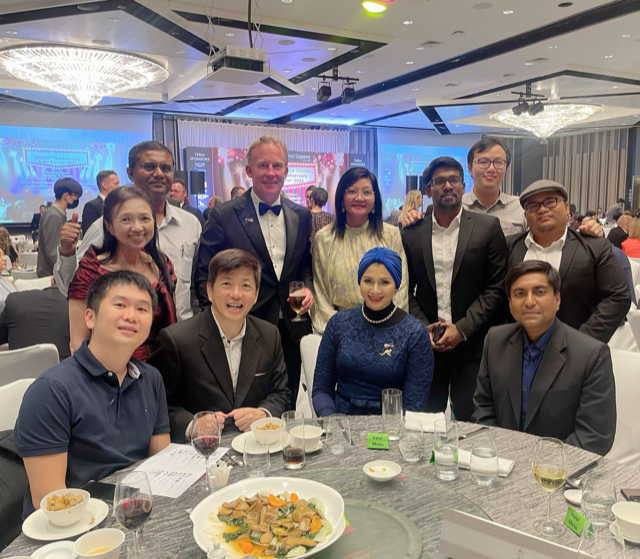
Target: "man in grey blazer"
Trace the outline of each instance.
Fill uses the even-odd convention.
[[[556,316],[561,303],[560,290],[560,276],[557,270],[545,261],[529,260],[520,263],[508,271],[505,282],[511,312],[517,323],[493,327],[485,338],[483,356],[474,400],[475,410],[471,421],[526,432],[538,436],[555,437],[567,443],[601,455],[606,454],[613,445],[616,427],[615,385],[609,348],[603,343],[562,323]]]
[[[171,437],[174,442],[185,442],[188,438],[188,432],[194,413],[207,410],[215,411],[219,426],[247,431],[255,420],[269,416],[280,417],[289,404],[288,379],[279,332],[276,326],[248,314],[257,299],[261,273],[260,262],[250,253],[237,249],[230,249],[218,252],[209,265],[209,277],[206,288],[211,306],[189,320],[171,325],[160,332],[155,351],[146,362],[161,371],[165,385],[171,425]]]

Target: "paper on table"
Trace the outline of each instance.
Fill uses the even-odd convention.
[[[161,452],[142,463],[134,471],[145,471],[149,479],[153,495],[174,498],[179,497],[205,473],[205,459],[194,450],[192,446],[172,443]],[[229,448],[219,447],[211,457],[212,462],[218,461],[228,452]]]
[[[405,421],[416,421],[422,424],[423,431],[433,433],[435,428],[435,421],[445,419],[445,413],[431,413],[415,412],[407,411],[405,414]]]
[[[498,459],[499,470],[498,475],[501,477],[507,477],[511,472],[515,464],[516,463],[512,460],[501,458]],[[466,469],[470,469],[471,452],[467,450],[459,449],[458,452],[458,464],[460,468]]]

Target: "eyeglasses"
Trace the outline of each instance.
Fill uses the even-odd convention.
[[[350,197],[354,197],[359,193],[361,193],[363,197],[367,198],[373,196],[374,196],[374,192],[372,189],[368,189],[360,190],[353,188],[347,188],[344,194]]]
[[[474,159],[474,162],[476,162],[479,168],[485,170],[489,168],[492,163],[496,170],[504,170],[507,165],[507,161],[503,159],[499,159],[491,160],[487,158],[482,158],[478,159]]]
[[[556,207],[560,198],[554,197],[550,197],[542,201],[542,203],[536,202],[532,202],[525,204],[524,208],[526,212],[532,214],[538,212],[541,206],[543,206],[548,209],[552,209]]]
[[[146,173],[150,174],[155,172],[157,168],[160,168],[161,172],[166,175],[172,174],[176,168],[172,165],[168,164],[157,164],[150,162],[146,163],[140,164],[140,168]]]
[[[443,188],[447,181],[453,187],[460,186],[463,182],[462,178],[456,175],[448,177],[438,177],[429,182],[429,186],[436,188]]]

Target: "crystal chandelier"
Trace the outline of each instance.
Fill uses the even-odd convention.
[[[512,109],[501,111],[490,115],[491,119],[513,127],[521,128],[529,131],[541,139],[545,139],[561,129],[586,119],[603,111],[601,106],[577,104],[568,104],[556,103],[554,104],[545,104],[543,111],[533,115],[526,112],[516,116]]]
[[[0,71],[21,80],[33,83],[46,89],[66,96],[72,103],[85,110],[99,103],[102,98],[160,83],[167,79],[169,74],[163,67],[156,63],[137,56],[102,50],[78,47],[37,45],[11,48],[0,51]]]

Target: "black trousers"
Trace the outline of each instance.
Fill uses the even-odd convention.
[[[278,323],[278,327],[281,337],[281,341],[284,355],[284,359],[288,375],[288,383],[291,398],[289,408],[291,410],[295,410],[300,380],[301,366],[300,341],[294,341],[290,335],[285,320],[280,319]]]

